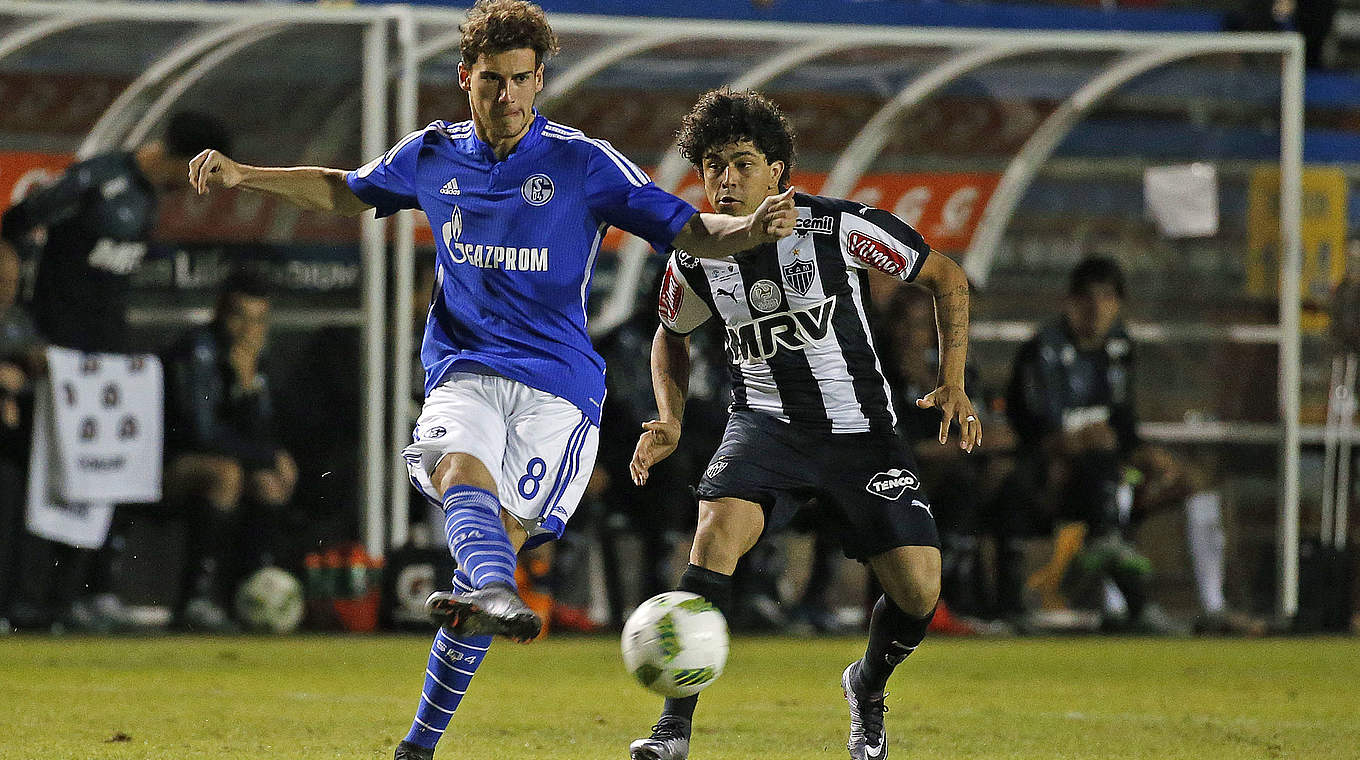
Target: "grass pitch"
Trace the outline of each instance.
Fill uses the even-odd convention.
[[[893,759],[1142,759],[1360,758],[1360,643],[1351,639],[1225,640],[1079,638],[1075,639],[951,640],[934,637],[900,668],[890,686],[888,725]],[[385,760],[407,727],[417,699],[429,640],[423,636],[93,639],[12,637],[0,639],[0,759],[31,760],[212,759]],[[554,638],[526,647],[497,642],[439,750],[439,759],[625,760],[629,741],[648,732],[660,702],[624,675],[613,638]],[[863,649],[860,639],[736,639],[728,671],[700,700],[692,760],[843,758],[847,720],[839,686],[840,670]]]

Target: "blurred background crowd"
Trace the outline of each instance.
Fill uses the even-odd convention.
[[[237,593],[262,568],[282,568],[299,581],[310,628],[360,630],[424,625],[409,603],[450,576],[447,553],[423,501],[409,493],[410,539],[375,556],[362,547],[359,227],[238,193],[192,198],[184,178],[188,157],[212,147],[254,164],[359,166],[358,34],[338,29],[281,30],[187,85],[134,141],[81,153],[157,58],[200,31],[185,23],[93,24],[9,50],[3,45],[33,21],[0,7],[0,234],[0,626],[7,631],[238,630],[248,622]],[[912,402],[935,385],[937,354],[930,294],[875,281],[875,333],[904,433],[911,436],[945,546],[941,633],[988,636],[1063,631],[1262,635],[1277,629],[1278,350],[1269,334],[1278,317],[1279,56],[1227,54],[1180,62],[1132,79],[1080,120],[1043,163],[992,251],[986,283],[976,282],[968,391],[984,415],[985,445],[971,456],[933,442],[936,420]],[[1349,630],[1357,601],[1355,554],[1326,522],[1322,430],[1336,385],[1331,360],[1349,349],[1337,310],[1360,276],[1359,204],[1351,190],[1360,173],[1360,4],[1345,0],[1057,2],[756,2],[635,4],[543,1],[549,13],[717,17],[727,19],[1055,30],[1298,31],[1306,42],[1303,407],[1303,560],[1296,630]],[[729,380],[720,329],[698,331],[681,448],[639,489],[626,470],[641,424],[655,415],[648,369],[660,260],[647,261],[628,312],[594,336],[610,370],[597,471],[564,540],[522,557],[521,585],[557,633],[615,630],[636,602],[673,586],[684,565],[697,508],[693,492],[725,425]],[[1118,57],[1049,51],[975,70],[900,116],[852,197],[899,213],[939,250],[967,263],[979,217],[1012,159],[1082,83]],[[160,358],[164,398],[161,500],[116,506],[103,546],[83,549],[33,534],[27,518],[38,394],[47,393],[48,347]],[[542,95],[544,114],[608,140],[650,171],[663,163],[680,118],[698,92],[739,75],[778,47],[713,36],[651,46],[596,73],[569,97]],[[810,503],[787,533],[766,536],[738,568],[734,629],[816,635],[858,630],[874,597],[862,567],[844,558]],[[804,63],[765,86],[800,131],[793,184],[815,193],[864,124],[942,52],[925,45],[912,51],[871,46]],[[418,123],[467,118],[448,52],[421,69]],[[1156,167],[1210,167],[1175,180],[1214,197],[1211,226],[1158,210]],[[387,285],[415,282],[410,324],[388,326],[420,335],[433,279],[432,243],[424,229],[415,270]],[[601,257],[591,314],[626,283],[616,256]],[[576,32],[546,76],[570,69],[600,41]],[[415,355],[410,411],[421,402],[419,363]],[[692,177],[679,188],[698,202]]]

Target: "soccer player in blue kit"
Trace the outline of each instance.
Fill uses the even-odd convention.
[[[519,549],[559,537],[577,505],[593,468],[605,389],[604,364],[587,337],[585,311],[595,259],[607,226],[617,226],[649,241],[660,252],[679,246],[698,256],[719,257],[791,235],[796,217],[790,192],[771,198],[747,218],[699,213],[689,204],[663,191],[610,144],[546,119],[532,105],[543,84],[544,60],[557,50],[557,40],[540,7],[522,0],[477,0],[462,27],[459,85],[468,94],[472,120],[454,124],[438,121],[405,137],[385,154],[354,171],[314,167],[268,168],[243,165],[213,150],[201,153],[189,163],[190,181],[201,194],[216,185],[268,192],[303,207],[353,216],[374,207],[380,216],[420,207],[430,220],[437,247],[437,284],[420,353],[426,372],[426,399],[410,445],[403,451],[414,483],[445,510],[447,543],[458,565],[452,593],[436,592],[426,606],[441,625],[430,652],[423,691],[411,730],[395,751],[396,760],[430,759],[495,634],[526,642],[538,635],[542,623],[518,596],[513,575]]]

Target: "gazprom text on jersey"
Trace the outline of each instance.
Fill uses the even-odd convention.
[[[449,249],[451,260],[456,264],[466,263],[475,267],[503,269],[507,271],[547,271],[549,266],[549,247],[536,247],[532,248],[452,242]]]

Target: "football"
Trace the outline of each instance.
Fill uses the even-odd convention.
[[[237,618],[249,631],[270,633],[289,633],[297,630],[303,618],[305,608],[301,584],[292,574],[280,568],[271,566],[262,568],[250,576],[238,587],[235,599],[235,609]]]
[[[721,612],[703,597],[689,592],[673,591],[660,594],[645,601],[630,615],[624,626],[621,640],[623,661],[627,670],[645,687],[665,697],[685,697],[698,693],[722,674],[728,654],[729,640],[727,624]]]

